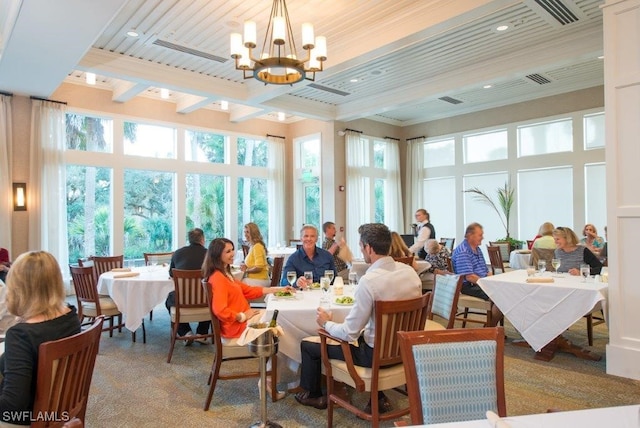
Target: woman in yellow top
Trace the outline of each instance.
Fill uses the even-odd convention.
[[[244,235],[245,241],[249,243],[250,249],[240,268],[245,272],[245,278],[243,282],[250,285],[256,285],[268,287],[270,285],[269,272],[269,267],[267,261],[267,250],[260,231],[258,227],[255,223],[251,222],[244,225]]]

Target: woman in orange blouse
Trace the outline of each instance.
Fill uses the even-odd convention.
[[[230,266],[234,260],[235,251],[233,242],[225,238],[215,238],[209,245],[203,266],[203,276],[208,279],[208,284],[212,287],[213,297],[212,307],[215,314],[220,321],[222,338],[226,344],[239,337],[247,326],[248,321],[257,322],[262,315],[262,311],[250,307],[247,299],[255,299],[264,295],[286,290],[296,293],[291,287],[267,287],[251,286],[234,279],[231,273]]]

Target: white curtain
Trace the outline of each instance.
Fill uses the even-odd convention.
[[[392,231],[396,231],[401,234],[404,233],[403,200],[401,190],[400,163],[398,142],[387,139],[386,143],[385,158],[387,165],[387,178],[385,182],[385,223]]]
[[[269,220],[268,245],[277,246],[279,242],[285,242],[285,218],[284,207],[290,205],[285,203],[284,185],[285,155],[285,148],[284,139],[272,136],[268,136],[268,145],[269,149],[268,164],[268,204]]]
[[[68,253],[67,230],[65,168],[63,161],[63,153],[65,146],[65,112],[66,108],[64,104],[38,100],[33,100],[32,105],[30,155],[31,165],[28,192],[28,206],[30,218],[29,225],[29,250],[44,250],[53,254],[59,263],[64,277],[68,277]]]
[[[408,141],[406,169],[406,182],[407,186],[406,199],[406,209],[408,225],[413,224],[413,213],[418,209],[423,208],[424,200],[424,146],[425,138],[421,137],[409,140]]]
[[[362,171],[367,165],[368,157],[367,142],[360,138],[359,132],[347,131],[345,137],[346,145],[347,169],[346,214],[346,240],[353,252],[356,247],[355,246],[359,241],[358,227],[364,223],[370,222],[370,215],[371,209],[369,188],[364,184],[366,179],[362,175]]]
[[[0,190],[1,197],[0,206],[0,240],[0,247],[5,248],[8,250],[12,259],[16,257],[11,251],[12,243],[12,237],[11,235],[13,206],[12,195],[13,195],[11,162],[12,158],[12,123],[11,96],[0,95]]]

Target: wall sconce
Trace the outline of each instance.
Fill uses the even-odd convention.
[[[14,211],[27,211],[26,199],[27,195],[26,194],[26,183],[13,183],[13,197]]]

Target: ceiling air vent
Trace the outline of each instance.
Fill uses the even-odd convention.
[[[447,96],[446,96],[438,98],[441,100],[455,105],[455,104],[459,104],[463,103],[463,101]]]
[[[217,62],[224,63],[228,61],[228,58],[225,58],[202,51],[185,46],[176,44],[165,40],[155,39],[152,44],[166,48],[185,53]]]
[[[541,85],[549,83],[551,83],[551,80],[539,74],[535,73],[533,74],[528,75],[525,77],[529,79],[532,81]]]
[[[314,83],[308,85],[308,87],[332,93],[343,96],[347,96],[351,94],[349,93],[335,89],[321,85]]]
[[[578,20],[578,17],[565,5],[559,0],[535,0],[535,2],[554,18],[561,24],[564,25],[579,21]]]

